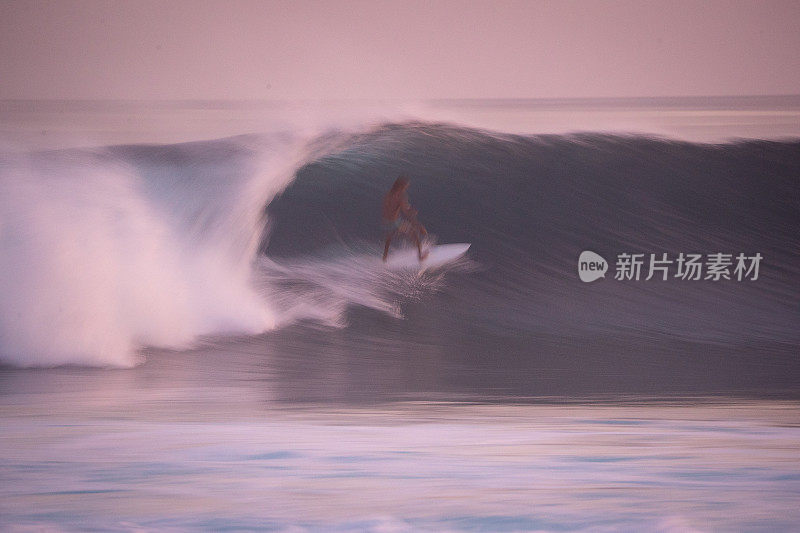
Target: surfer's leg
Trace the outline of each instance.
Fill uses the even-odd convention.
[[[426,250],[423,254],[422,247],[422,240],[428,233],[426,229],[422,224],[417,221],[414,221],[412,236],[418,249],[418,254],[420,261],[425,259],[429,255],[429,250]]]
[[[411,235],[417,247],[418,251],[418,257],[420,261],[424,260],[428,255],[429,252],[427,250],[423,253],[422,249],[422,245],[419,232],[414,231]]]
[[[389,249],[391,242],[393,238],[396,234],[398,230],[395,230],[388,233],[385,241],[385,245],[382,259],[385,263],[386,262]]]

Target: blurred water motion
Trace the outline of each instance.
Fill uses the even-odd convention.
[[[153,383],[124,370],[105,374],[106,387],[88,389],[66,375],[38,388],[30,375],[4,376],[0,446],[0,527],[120,530],[249,529],[329,531],[520,531],[525,530],[790,531],[800,520],[796,502],[800,494],[800,413],[795,402],[730,400],[722,398],[653,399],[630,397],[623,401],[547,399],[524,403],[408,401],[362,405],[331,403],[275,404],[258,397],[263,384],[232,380],[214,383],[201,377],[194,384]]]

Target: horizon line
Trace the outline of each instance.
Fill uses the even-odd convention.
[[[488,103],[496,103],[502,105],[509,105],[531,103],[567,103],[632,101],[651,102],[711,100],[796,100],[800,104],[800,93],[787,94],[709,95],[648,96],[608,96],[586,97],[460,97],[448,98],[444,97],[426,98],[309,98],[300,99],[258,98],[187,98],[183,99],[173,98],[0,98],[1,103],[53,103],[57,102],[123,104],[136,103],[171,104],[177,103],[192,104],[256,104],[261,105],[284,104],[343,104],[366,103],[393,103],[397,104],[428,103],[438,104],[447,103],[463,103],[467,104]]]

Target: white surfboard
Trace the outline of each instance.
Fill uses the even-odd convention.
[[[456,244],[448,244],[433,246],[428,249],[428,256],[420,262],[416,248],[407,248],[390,253],[385,264],[387,268],[394,270],[417,269],[424,270],[441,266],[451,262],[462,256],[470,248],[470,243],[460,243]]]

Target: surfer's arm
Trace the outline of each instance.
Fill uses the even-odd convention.
[[[401,205],[400,209],[402,213],[407,219],[412,220],[416,217],[417,210],[412,207],[408,201],[404,199]]]

